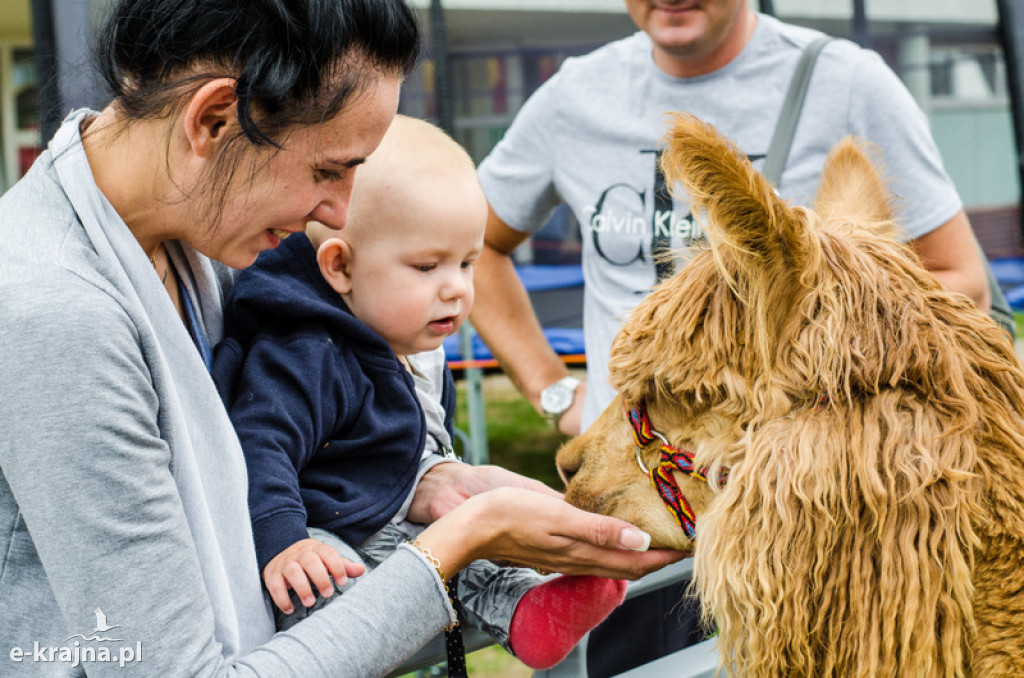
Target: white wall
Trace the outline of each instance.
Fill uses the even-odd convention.
[[[978,24],[995,24],[998,14],[995,0],[866,0],[866,11],[870,20],[912,22]],[[774,0],[775,12],[781,16],[798,16],[812,18],[844,18],[852,15],[852,0]]]

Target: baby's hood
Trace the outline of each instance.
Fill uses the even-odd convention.
[[[350,341],[358,343],[375,352],[391,353],[390,349],[376,333],[353,316],[340,295],[324,280],[317,265],[315,248],[304,234],[294,234],[281,243],[276,249],[263,252],[252,266],[239,272],[225,304],[224,326],[225,335],[245,345],[261,330],[296,331],[306,326],[319,326]]]

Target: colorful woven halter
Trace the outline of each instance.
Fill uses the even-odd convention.
[[[647,414],[645,405],[641,404],[638,408],[631,408],[626,404],[626,409],[632,428],[636,445],[636,459],[642,471],[649,476],[660,496],[690,541],[695,541],[695,515],[689,503],[682,493],[673,475],[673,471],[678,471],[702,481],[707,482],[707,469],[699,469],[694,466],[694,453],[670,445],[665,437],[653,428]],[[648,446],[656,440],[660,441],[660,463],[655,469],[649,470],[644,463],[640,454],[641,448]],[[724,475],[719,479],[724,482]]]

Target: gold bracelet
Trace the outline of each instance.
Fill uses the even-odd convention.
[[[421,544],[419,541],[414,539],[415,540],[407,540],[406,543],[415,548],[427,559],[437,572],[445,587],[446,591],[448,586],[447,582],[448,580],[443,571],[439,559],[435,557],[429,549]]]
[[[443,585],[446,594],[452,607],[454,608],[454,601],[448,583],[448,579],[444,573],[439,559],[426,547],[417,540],[408,540],[404,542],[419,551],[428,562],[432,565],[439,577]],[[458,625],[458,621],[446,627],[445,631],[451,631],[454,627]]]

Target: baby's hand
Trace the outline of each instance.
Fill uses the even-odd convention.
[[[275,556],[265,567],[263,573],[264,583],[274,603],[283,613],[289,614],[295,610],[287,590],[293,589],[305,607],[310,607],[316,602],[309,582],[316,586],[322,597],[330,597],[334,592],[331,576],[339,586],[344,585],[349,577],[358,577],[364,573],[365,567],[341,557],[335,549],[316,539],[308,538],[295,543]]]

